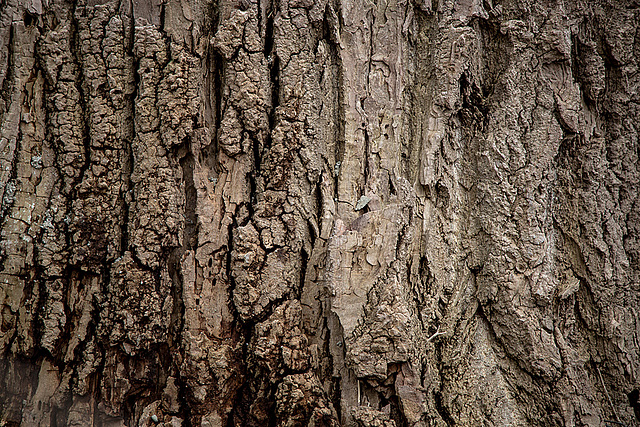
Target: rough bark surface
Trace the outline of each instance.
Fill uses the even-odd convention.
[[[0,425],[5,426],[479,426],[567,426],[638,425],[640,418],[640,6],[638,1],[424,0],[0,0]]]

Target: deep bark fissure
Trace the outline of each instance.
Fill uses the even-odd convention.
[[[73,188],[67,199],[68,203],[72,203],[72,201],[78,197],[77,190],[78,186],[83,180],[86,172],[90,166],[91,143],[89,115],[90,110],[87,104],[87,99],[84,88],[87,82],[85,81],[82,62],[82,54],[80,45],[79,24],[76,14],[78,13],[77,9],[77,5],[74,4],[71,14],[70,46],[71,54],[76,66],[76,78],[74,83],[79,94],[79,98],[82,121],[81,125],[82,133],[82,144],[84,149],[83,156],[83,163],[79,170],[78,176],[71,185]],[[71,206],[69,204],[67,211],[70,211]]]
[[[443,403],[443,392],[442,388],[434,393],[434,400],[436,408],[441,418],[445,423],[448,427],[453,426],[456,424],[449,411]]]
[[[265,144],[267,149],[271,147],[271,134],[276,123],[277,114],[277,110],[280,100],[279,78],[280,68],[280,61],[276,52],[275,41],[274,26],[275,14],[280,12],[275,12],[275,6],[271,0],[269,4],[265,28],[264,53],[269,69],[269,73],[271,96],[271,104],[269,112],[269,130]]]
[[[133,0],[129,0],[131,14],[130,21],[130,26],[127,37],[124,38],[127,43],[125,51],[129,57],[131,66],[129,71],[133,77],[134,85],[132,92],[127,96],[127,114],[129,129],[124,139],[124,152],[125,162],[122,169],[122,187],[119,196],[122,212],[122,217],[120,221],[121,232],[120,253],[121,256],[129,250],[129,223],[131,222],[130,213],[130,204],[132,200],[133,188],[132,175],[135,162],[132,143],[135,136],[135,104],[138,93],[140,78],[138,71],[140,66],[139,60],[135,60],[134,50],[135,40],[135,13]]]
[[[15,37],[13,25],[9,31],[9,36],[6,45],[7,49],[6,53],[7,57],[7,68],[4,72],[0,94],[3,101],[3,108],[0,112],[0,123],[4,122],[4,118],[6,113],[6,109],[11,101],[12,84],[15,78],[16,66],[14,56],[14,46],[13,46]]]
[[[183,298],[184,284],[183,286],[184,279],[182,275],[180,260],[184,253],[184,247],[173,251],[167,261],[167,269],[172,283],[171,292],[173,300],[173,310],[171,314],[171,319],[170,324],[173,332],[172,337],[175,337],[170,344],[182,342],[184,328],[185,310],[186,310]]]
[[[220,148],[219,136],[222,113],[222,76],[223,70],[222,63],[223,61],[220,55],[216,54],[214,50],[210,48],[209,55],[212,59],[213,65],[213,93],[215,100],[214,125],[214,134],[212,139],[213,143],[213,152],[216,158],[216,164],[219,169],[219,162],[218,155]]]
[[[179,161],[183,173],[184,185],[185,209],[184,245],[187,250],[191,250],[198,247],[198,218],[196,210],[197,200],[197,193],[194,182],[194,159],[191,147],[191,142],[189,139],[185,144],[187,152]]]
[[[364,150],[364,164],[363,169],[364,183],[362,189],[361,187],[360,196],[364,196],[366,189],[368,183],[371,178],[370,166],[369,164],[370,160],[369,158],[371,154],[370,151],[370,141],[369,134],[367,128],[367,124],[363,122]],[[368,209],[366,205],[363,210],[365,213]]]

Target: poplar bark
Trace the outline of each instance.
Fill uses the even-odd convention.
[[[640,3],[631,0],[0,0],[0,426],[207,426],[635,426],[640,419]]]

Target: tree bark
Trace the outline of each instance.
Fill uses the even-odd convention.
[[[429,0],[1,0],[0,15],[0,425],[5,426],[552,426],[637,425],[640,420],[640,95],[640,5],[637,1]]]

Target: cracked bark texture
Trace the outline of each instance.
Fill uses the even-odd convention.
[[[507,426],[632,426],[640,423],[640,95],[640,5],[637,1],[425,0],[0,0],[0,426]]]

